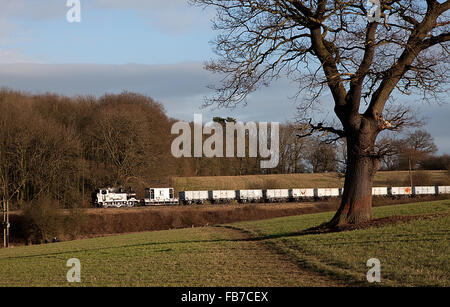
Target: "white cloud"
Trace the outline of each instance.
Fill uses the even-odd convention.
[[[6,20],[0,19],[0,46],[6,44],[13,39],[14,39],[14,37],[13,33],[18,30],[18,26],[14,23],[10,22]]]
[[[4,64],[32,62],[38,62],[37,59],[28,57],[28,56],[23,55],[20,51],[13,49],[4,49],[0,48],[0,64]]]
[[[53,18],[60,16],[64,16],[67,10],[66,4],[66,0],[38,0],[40,1],[32,0],[0,0],[0,18],[23,18],[28,19],[39,20]]]
[[[204,97],[213,94],[206,86],[217,81],[217,77],[204,70],[201,63],[185,63],[174,65],[79,65],[18,64],[0,64],[0,85],[15,89],[36,93],[55,92],[71,96],[78,95],[94,95],[99,96],[105,93],[119,93],[125,90],[145,94],[163,103],[169,116],[185,120],[193,120],[193,114],[202,112],[205,121],[209,121],[214,116],[231,116],[243,121],[280,121],[293,120],[296,113],[296,105],[287,98],[293,96],[296,90],[295,85],[285,80],[279,80],[269,87],[261,89],[250,96],[247,107],[239,106],[235,109],[200,110]],[[425,128],[433,135],[441,153],[450,153],[450,139],[448,134],[450,113],[450,104],[444,105],[427,105],[422,114],[430,118]],[[13,55],[5,53],[11,60]],[[20,58],[16,53],[15,57]],[[0,52],[0,62],[2,57]]]
[[[209,20],[214,16],[212,10],[204,10],[198,7],[194,7],[188,4],[187,0],[81,0],[82,14],[87,10],[105,11],[108,10],[129,10],[137,12],[138,16],[147,20],[150,26],[159,27],[166,30],[184,31],[189,29],[210,26]],[[66,0],[0,0],[0,21],[4,21],[13,18],[22,19],[28,21],[33,20],[37,21],[58,18],[63,18],[67,12]]]
[[[134,10],[138,12],[141,17],[146,19],[150,25],[160,27],[163,29],[171,31],[185,31],[194,28],[203,28],[206,26],[210,26],[210,21],[214,15],[214,11],[210,9],[207,10],[189,5],[187,0],[153,0],[149,1],[135,0],[129,0],[125,1],[121,0],[92,0],[89,4],[91,7],[99,9]]]
[[[201,109],[204,97],[213,94],[207,87],[217,81],[218,77],[204,70],[202,63],[186,63],[173,65],[116,65],[72,64],[55,65],[43,64],[11,64],[0,65],[0,85],[33,93],[55,92],[71,96],[80,95],[94,95],[99,96],[105,93],[119,93],[125,90],[145,94],[150,96],[164,104],[170,116],[186,120],[191,120],[194,113],[205,112],[205,118],[212,117],[213,114],[219,116],[233,116],[241,120],[262,120],[271,121],[291,119],[296,110],[294,104],[288,101],[287,96],[294,93],[287,82],[278,82],[272,87],[263,89],[252,96],[247,107],[240,106],[232,110],[228,109],[224,110]]]
[[[107,92],[117,93],[126,90],[148,94],[159,100],[172,99],[178,97],[190,97],[208,92],[206,86],[212,82],[212,76],[204,70],[201,63],[187,63],[176,65],[138,65],[134,64],[126,65],[64,64],[57,65],[41,64],[20,64],[0,65],[0,85],[35,92],[56,92],[68,95],[77,95],[82,94],[101,95]]]

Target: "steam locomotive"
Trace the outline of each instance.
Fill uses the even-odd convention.
[[[136,193],[132,189],[128,189],[127,191],[122,188],[104,188],[98,189],[92,194],[92,202],[95,206],[100,207],[108,208],[109,207],[117,207],[115,208],[124,207],[133,207],[139,204],[139,200],[136,197]]]

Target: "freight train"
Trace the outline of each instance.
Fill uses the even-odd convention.
[[[244,203],[264,203],[311,201],[335,198],[342,196],[343,192],[343,188],[308,188],[286,189],[261,189],[239,190],[217,190],[185,191],[179,192],[179,198],[175,198],[174,188],[145,188],[144,199],[137,200],[134,191],[130,190],[126,191],[123,189],[103,188],[96,191],[93,195],[93,205],[100,207],[132,207],[140,204],[144,206],[179,205],[179,204],[186,205],[211,203],[212,204],[224,204],[233,202]],[[372,187],[372,195],[376,197],[406,197],[450,194],[450,186],[417,186],[413,187]]]

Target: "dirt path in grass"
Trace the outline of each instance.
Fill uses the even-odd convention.
[[[253,267],[249,271],[253,274],[258,275],[264,286],[287,287],[285,286],[302,287],[310,287],[349,286],[346,283],[334,280],[327,276],[322,275],[310,269],[303,267],[301,263],[297,263],[289,256],[278,251],[263,241],[259,240],[253,240],[250,234],[244,232],[234,228],[222,227],[214,227],[214,230],[235,242],[238,248],[235,252],[243,255],[246,262],[246,266]]]
[[[135,238],[127,237],[105,238],[95,242],[85,240],[41,246],[21,247],[0,252],[0,276],[7,276],[0,280],[0,285],[35,286],[67,286],[65,264],[68,258],[79,258],[82,262],[82,286],[138,286],[153,287],[157,286],[198,287],[285,287],[346,286],[327,277],[304,268],[286,255],[279,253],[261,241],[254,240],[244,232],[224,227],[205,227],[199,228],[129,235]]]

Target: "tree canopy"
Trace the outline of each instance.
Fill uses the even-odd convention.
[[[305,107],[310,107],[312,102],[316,101],[327,87],[334,98],[336,114],[346,126],[351,115],[357,121],[362,101],[368,103],[364,115],[380,119],[380,129],[391,129],[403,122],[402,112],[393,112],[391,118],[382,118],[386,102],[394,90],[406,94],[421,94],[424,99],[434,99],[447,90],[449,62],[448,50],[450,1],[413,1],[409,0],[381,1],[379,22],[369,22],[368,16],[370,11],[366,1],[355,0],[339,1],[314,0],[306,1],[281,0],[191,0],[192,4],[216,7],[217,14],[212,27],[219,32],[215,44],[215,51],[220,57],[205,64],[207,69],[224,74],[223,83],[215,88],[217,92],[205,102],[225,106],[232,106],[245,100],[248,94],[285,74],[299,83],[299,93],[304,93]],[[330,127],[315,127],[339,134],[344,133]]]

